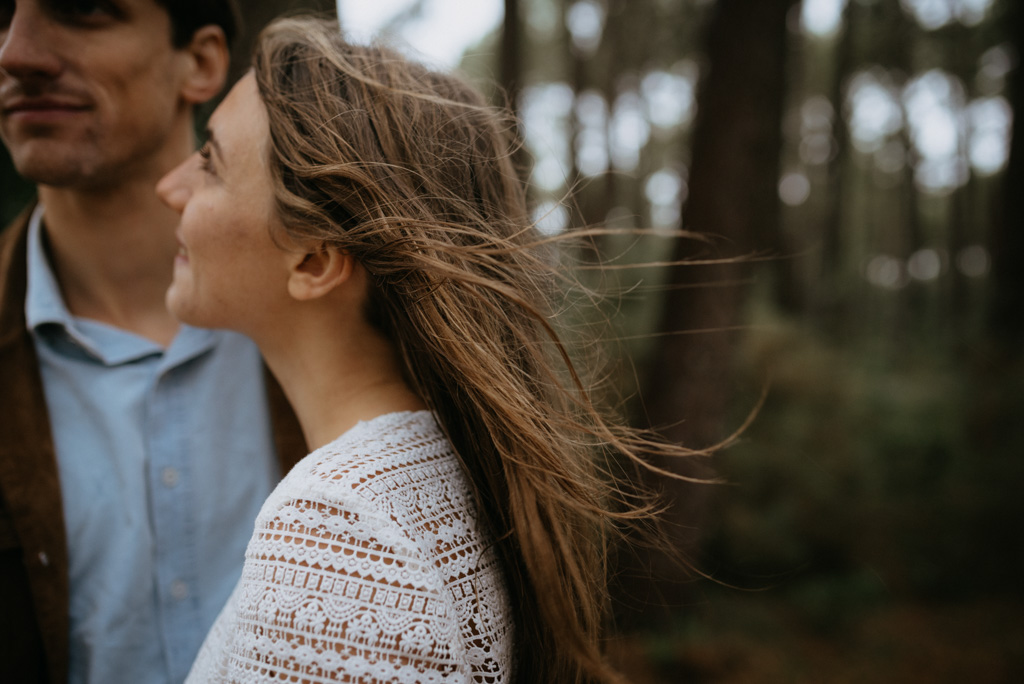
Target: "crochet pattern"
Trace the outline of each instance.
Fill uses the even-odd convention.
[[[467,682],[495,684],[511,681],[512,645],[511,612],[497,559],[478,521],[468,482],[450,446],[429,411],[388,414],[360,424],[298,463],[264,503],[248,547],[241,579],[206,640],[186,682],[246,683],[281,681],[316,684],[331,682]]]

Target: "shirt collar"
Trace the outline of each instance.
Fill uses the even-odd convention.
[[[25,309],[27,327],[38,337],[50,337],[50,331],[56,332],[63,339],[60,347],[69,344],[106,365],[118,365],[150,356],[163,356],[161,366],[174,367],[213,348],[220,337],[219,331],[204,330],[182,325],[178,334],[167,349],[148,339],[103,323],[77,318],[67,309],[56,278],[46,253],[42,221],[44,208],[38,205],[30,218],[28,229],[27,262],[27,286]]]
[[[37,205],[30,218],[28,226],[27,265],[27,290],[25,303],[26,323],[29,330],[36,330],[44,324],[53,323],[68,328],[73,327],[73,318],[66,308],[43,246],[42,223],[43,205]]]

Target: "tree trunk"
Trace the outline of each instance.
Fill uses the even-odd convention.
[[[710,26],[709,72],[702,86],[693,148],[689,200],[684,213],[684,228],[709,236],[711,247],[682,239],[674,255],[678,259],[711,257],[736,260],[714,266],[681,266],[674,271],[672,287],[665,301],[659,330],[669,334],[658,348],[646,395],[651,424],[671,439],[695,447],[707,447],[722,439],[734,334],[728,330],[737,323],[747,288],[740,280],[750,275],[751,265],[740,258],[771,244],[779,218],[777,183],[785,76],[786,16],[793,0],[765,0],[754,4],[740,0],[720,0]],[[673,334],[705,330],[717,331],[704,334]]]
[[[848,171],[850,143],[844,112],[845,84],[854,64],[854,38],[861,9],[851,2],[844,9],[841,31],[835,53],[835,67],[829,99],[834,109],[832,132],[836,147],[835,155],[828,161],[827,182],[828,213],[821,229],[821,247],[820,264],[817,270],[817,279],[820,284],[812,290],[812,311],[822,329],[834,334],[838,332],[842,319],[843,304],[839,301],[841,286],[839,281],[845,276],[842,269],[842,231],[846,205],[844,201],[846,194],[845,182],[849,175]]]
[[[520,14],[520,0],[504,0],[504,13],[501,36],[500,69],[501,86],[505,89],[507,105],[514,113],[518,114],[518,100],[522,85],[523,66],[522,61],[522,22]]]
[[[674,258],[722,258],[728,262],[710,266],[683,266],[675,269],[661,316],[660,330],[664,337],[655,352],[644,394],[649,423],[671,441],[698,448],[712,446],[724,437],[732,385],[731,376],[737,326],[753,266],[742,257],[771,244],[779,218],[777,184],[785,78],[787,17],[794,0],[718,0],[708,28],[708,72],[701,85],[692,156],[690,195],[684,214],[684,228],[708,236],[710,244],[681,240]],[[651,600],[629,595],[628,585],[633,568],[623,568],[619,590],[620,618],[628,627],[639,615],[643,625],[671,619],[669,611],[687,600],[676,560],[668,553],[652,551],[649,558],[634,560],[656,576]],[[690,556],[698,536],[700,515],[711,487],[661,479],[655,485],[671,504],[667,520],[676,550]],[[688,475],[708,475],[707,470],[694,461],[655,464]]]
[[[992,261],[992,302],[989,317],[990,328],[1003,351],[1014,357],[1019,357],[1024,336],[1024,243],[1024,202],[1020,190],[1024,185],[1024,65],[1018,64],[1010,79],[1008,95],[1014,118],[1008,165],[1003,180],[1003,199],[1000,216],[996,220],[988,246]],[[1017,55],[1024,54],[1024,6],[1017,1],[1009,6],[1009,30]]]

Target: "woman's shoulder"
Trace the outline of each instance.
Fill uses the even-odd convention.
[[[327,481],[343,481],[357,491],[372,486],[373,482],[379,480],[393,480],[397,473],[421,467],[425,464],[454,460],[453,450],[431,413],[425,410],[384,414],[368,421],[362,421],[332,442],[310,454],[307,472],[310,477]]]
[[[355,610],[386,632],[404,634],[400,647],[434,654],[430,658],[463,675],[474,662],[488,672],[505,673],[509,668],[511,611],[492,544],[476,515],[471,488],[448,441],[429,411],[385,415],[359,425],[307,457],[286,478],[264,506],[246,556],[257,598],[267,595],[261,583],[271,575],[276,586],[301,579],[303,597],[311,586],[329,594],[322,602],[332,605],[326,614],[343,616],[345,626],[357,620],[348,613]],[[261,569],[269,558],[276,569],[283,561],[301,568],[292,574]]]
[[[311,453],[292,469],[271,497],[281,502],[299,497],[363,508],[384,509],[390,518],[396,504],[407,506],[412,496],[421,502],[424,497],[460,498],[467,485],[452,447],[431,412],[423,410],[385,414],[358,424],[336,439]]]

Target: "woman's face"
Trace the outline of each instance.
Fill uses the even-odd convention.
[[[250,73],[241,79],[210,118],[208,143],[160,181],[156,190],[164,202],[182,216],[177,231],[179,250],[175,260],[173,281],[165,297],[169,310],[180,320],[200,327],[219,327],[241,331],[257,338],[261,329],[272,329],[279,305],[287,299],[286,253],[270,237],[280,227],[271,180],[264,155],[269,135],[266,111],[257,89],[254,76]]]

